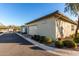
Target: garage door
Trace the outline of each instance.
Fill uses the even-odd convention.
[[[32,35],[38,34],[37,31],[38,30],[37,26],[30,26],[29,29],[29,34]]]

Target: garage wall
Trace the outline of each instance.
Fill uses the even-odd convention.
[[[36,22],[33,23],[28,25],[29,27],[29,34],[34,35],[35,34],[43,36],[48,36],[49,37],[56,38],[56,34],[54,33],[56,33],[55,28],[55,21],[53,17],[48,17],[50,18],[44,18],[43,20]],[[35,25],[37,29],[33,29],[34,27]]]
[[[38,29],[38,26],[37,25],[33,25],[29,27],[29,34],[34,35],[38,35],[38,31],[37,33]]]
[[[38,28],[39,30],[38,29],[39,35],[53,37],[51,38],[55,38],[55,22],[52,17],[50,18],[46,18],[46,19],[39,22]]]

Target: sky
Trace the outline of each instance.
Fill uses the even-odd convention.
[[[49,14],[57,10],[58,10],[62,13],[70,18],[70,19],[75,20],[78,18],[76,17],[75,17],[72,15],[66,12],[67,13],[64,13],[64,9],[65,5],[64,3],[0,3],[0,23],[1,23],[5,25],[19,25],[19,26],[23,25],[28,22],[38,18],[45,15]]]

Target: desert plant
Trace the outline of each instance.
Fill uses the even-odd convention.
[[[56,41],[55,43],[55,47],[59,48],[63,48],[64,46],[62,42],[63,41]]]
[[[49,37],[43,36],[41,36],[40,42],[48,45],[52,44],[53,40]]]
[[[53,43],[53,39],[49,38],[51,37],[46,37],[45,43],[48,45],[52,44]]]
[[[69,40],[67,40],[63,41],[63,43],[64,47],[69,48],[77,48],[77,44],[73,41]]]
[[[75,35],[73,34],[69,36],[71,37],[69,38],[74,38]]]

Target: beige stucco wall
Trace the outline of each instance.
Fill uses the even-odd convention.
[[[76,25],[70,23],[56,18],[56,38],[61,37],[61,35],[60,35],[60,30],[59,30],[59,27],[61,27],[62,26],[63,27],[63,35],[64,37],[67,37],[75,33]],[[74,26],[74,30],[72,32],[71,27],[73,25]],[[59,25],[58,23],[60,23]],[[57,24],[58,24],[58,25]]]
[[[50,18],[45,18],[42,20],[35,22],[31,24],[27,25],[27,26],[31,27],[29,26],[37,26],[37,30],[36,31],[37,33],[36,34],[38,35],[51,37],[55,39],[56,38],[56,34],[55,21],[53,17],[48,17]],[[28,33],[33,35],[33,33],[29,33],[31,32]]]
[[[59,37],[61,37],[60,32],[58,27],[62,27],[61,26],[63,27],[63,33],[64,37],[65,37],[69,36],[75,32],[76,26],[76,25],[70,23],[57,18],[53,16],[51,17],[42,19],[42,20],[32,23],[26,26],[30,27],[35,26],[38,28],[35,30],[29,31],[29,34],[33,35],[37,34],[38,35],[51,37],[55,39]],[[74,31],[71,31],[71,25],[74,25]],[[58,22],[60,23],[59,25]],[[56,25],[58,24],[58,26]],[[36,32],[36,33],[35,34],[35,32]]]

